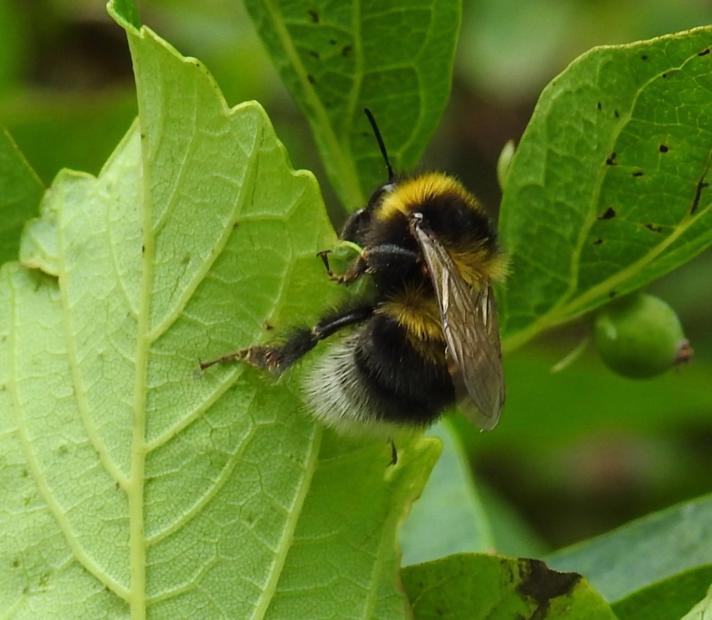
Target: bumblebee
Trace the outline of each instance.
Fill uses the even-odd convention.
[[[296,329],[281,343],[240,350],[200,365],[204,369],[212,364],[240,360],[280,374],[322,341],[342,330],[349,331],[320,358],[306,376],[304,390],[312,413],[323,423],[347,434],[366,430],[391,437],[403,429],[430,425],[453,403],[482,430],[490,430],[497,424],[504,401],[504,384],[495,303],[491,285],[506,275],[506,260],[497,245],[495,231],[477,200],[455,178],[436,171],[399,179],[394,173],[380,132],[370,111],[365,109],[388,171],[388,181],[373,193],[366,206],[349,217],[339,238],[360,246],[360,253],[341,275],[333,274],[326,251],[319,254],[330,278],[345,286],[364,276],[373,279],[365,298],[326,315],[314,327]]]

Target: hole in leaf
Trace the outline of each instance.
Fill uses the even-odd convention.
[[[609,207],[600,215],[598,217],[599,220],[607,220],[612,218],[616,216],[616,210],[611,207]]]

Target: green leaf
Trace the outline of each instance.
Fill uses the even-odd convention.
[[[698,600],[706,591],[712,580],[712,563],[704,567],[681,573],[637,591],[625,598],[614,603],[613,608],[619,620],[667,620],[671,618],[681,618],[694,602]]]
[[[712,614],[712,585],[708,591],[707,596],[685,615],[681,620],[704,620]]]
[[[402,572],[404,586],[410,601],[415,619],[446,618],[450,620],[509,620],[513,618],[536,618],[540,620],[564,619],[569,620],[612,620],[616,618],[608,606],[580,575],[573,573],[560,573],[549,569],[539,560],[515,559],[486,555],[461,554],[434,561],[405,568]]]
[[[108,617],[159,618],[192,617],[261,618],[328,617],[405,617],[407,604],[399,585],[396,526],[421,488],[439,450],[432,440],[421,439],[399,446],[399,463],[389,467],[390,447],[383,442],[345,441],[325,432],[304,413],[296,383],[288,378],[278,384],[239,364],[196,375],[197,359],[269,338],[268,327],[284,328],[298,317],[307,321],[340,295],[313,254],[335,240],[313,175],[292,170],[261,106],[251,102],[229,110],[210,76],[198,61],[182,57],[148,29],[135,30],[113,7],[114,16],[127,31],[137,80],[140,117],[97,178],[74,172],[61,172],[44,198],[41,218],[27,227],[22,265],[6,265],[0,278],[0,531],[4,546],[0,568],[0,608],[20,618]]]
[[[708,571],[712,565],[712,494],[693,501],[686,502],[635,521],[614,531],[554,553],[546,558],[547,563],[557,570],[574,570],[586,576],[597,589],[610,601],[619,601],[655,583],[694,569],[704,569]],[[688,604],[687,608],[704,594],[705,586]]]
[[[20,241],[20,233],[26,221],[37,213],[37,208],[44,188],[40,180],[25,159],[10,136],[4,129],[0,128],[0,263],[16,259]]]
[[[409,0],[392,5],[354,0],[339,2],[316,0],[308,3],[273,0],[247,0],[246,4],[261,37],[285,83],[308,119],[330,181],[344,205],[351,210],[363,207],[371,192],[387,180],[385,166],[362,108],[367,107],[373,111],[395,167],[407,173],[415,166],[438,122],[449,96],[455,47],[460,25],[461,0]]]
[[[135,28],[140,28],[141,24],[139,13],[134,0],[113,0],[114,11],[124,19],[129,24]]]
[[[401,529],[400,538],[403,554],[403,565],[410,565],[435,559],[459,552],[491,551],[495,546],[490,526],[473,481],[469,463],[452,426],[445,421],[428,430],[428,435],[436,437],[443,443],[443,451],[429,478],[424,490]],[[433,531],[433,526],[438,523],[437,533]]]
[[[712,192],[709,188],[712,160],[712,26],[629,45],[597,48],[579,58],[546,88],[513,158],[503,199],[500,224],[502,244],[511,255],[511,276],[500,300],[505,334],[504,349],[514,349],[541,331],[574,318],[606,302],[613,296],[630,292],[686,262],[712,243]]]

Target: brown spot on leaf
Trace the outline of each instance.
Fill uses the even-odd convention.
[[[307,76],[308,81],[313,85],[316,84],[316,81],[313,75],[309,74]]]
[[[613,166],[613,165],[617,165],[616,158],[616,153],[614,152],[610,154],[606,160],[606,165]]]
[[[707,48],[698,53],[698,56],[702,57],[703,56],[710,54],[710,48]]]
[[[653,232],[659,233],[663,232],[663,227],[659,225],[650,223],[645,225],[646,226],[644,227]]]
[[[600,111],[602,108],[602,104],[601,102],[597,102],[597,109]]]
[[[346,45],[341,49],[341,54],[343,57],[347,57],[351,54],[352,50],[352,46],[350,45]]]
[[[319,23],[319,15],[317,11],[313,9],[309,9],[307,12],[310,17],[312,22],[315,23]]]
[[[536,603],[537,607],[531,616],[532,620],[539,620],[545,618],[552,599],[569,594],[581,579],[581,575],[574,573],[562,573],[554,571],[548,568],[545,563],[539,560],[521,559],[518,563],[522,581],[517,588],[517,592]]]
[[[669,151],[669,147],[668,146],[664,144],[660,144],[659,147],[659,152],[663,153],[667,153]]]
[[[603,239],[601,238],[596,238],[598,239],[594,240],[593,245],[601,245],[603,243]]]
[[[639,177],[644,175],[643,171],[637,170],[639,171],[634,171],[632,174],[633,177]]]
[[[619,118],[620,116],[619,112],[617,111],[619,110],[614,110],[614,116],[615,118]]]

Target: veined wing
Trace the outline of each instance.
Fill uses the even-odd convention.
[[[455,368],[453,376],[461,411],[483,430],[490,430],[495,427],[499,419],[504,401],[504,386],[500,342],[494,298],[491,288],[487,285],[475,292],[461,277],[454,263],[444,247],[434,236],[424,229],[420,220],[414,220],[413,228],[427,264],[438,301],[443,331],[447,347],[447,353]]]

